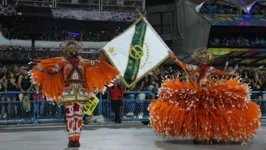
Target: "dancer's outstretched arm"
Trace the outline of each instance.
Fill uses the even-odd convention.
[[[226,76],[230,74],[228,73],[215,68],[212,69],[214,69],[214,73],[215,75]]]
[[[212,74],[219,75],[219,76],[223,76],[234,75],[235,74],[235,70],[234,70],[231,72],[225,72],[220,70],[213,67],[211,67]]]
[[[82,59],[82,63],[84,68],[88,68],[87,67],[100,65],[102,61],[103,62],[105,58],[105,57],[104,53],[101,53],[100,57],[96,60],[94,60]]]
[[[195,65],[185,64],[177,59],[177,58],[174,54],[173,52],[169,51],[169,55],[170,57],[176,64],[177,65],[182,68],[187,70],[193,73],[196,71],[197,66]]]
[[[67,64],[66,60],[62,60],[59,62],[54,66],[45,68],[39,65],[38,65],[33,68],[43,72],[52,73],[56,73],[63,69],[66,64]]]

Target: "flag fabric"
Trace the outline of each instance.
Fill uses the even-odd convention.
[[[122,80],[127,87],[130,87],[136,83],[141,79],[148,73],[165,61],[169,57],[168,54],[169,49],[168,47],[152,27],[145,18],[141,18],[127,29],[127,30],[111,41],[107,43],[103,49],[106,55],[114,66],[119,70],[122,77]]]

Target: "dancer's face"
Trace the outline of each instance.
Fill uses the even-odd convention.
[[[25,75],[27,75],[28,72],[26,68],[22,68],[22,73]]]
[[[69,55],[71,55],[73,57],[77,57],[78,53],[78,51],[76,49],[75,44],[70,44],[67,48],[68,52],[69,50]]]
[[[7,69],[6,68],[2,68],[2,73],[5,74],[7,73]]]
[[[77,57],[78,53],[77,51],[71,51],[70,54],[72,57]]]
[[[208,64],[208,60],[207,56],[202,56],[199,58],[200,64]]]
[[[114,84],[114,86],[118,86],[118,81],[115,81]]]
[[[14,76],[13,72],[9,72],[10,77],[13,78]]]

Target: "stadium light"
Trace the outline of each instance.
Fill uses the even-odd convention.
[[[250,4],[245,7],[247,7],[248,15],[250,14],[251,8],[259,1],[257,0],[255,1]]]

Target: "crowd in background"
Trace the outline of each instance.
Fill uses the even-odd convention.
[[[56,57],[64,56],[65,54],[61,51],[57,49],[58,50],[51,51],[47,50],[41,51],[33,51],[27,50],[29,51],[23,50],[0,50],[0,60],[3,62],[8,62],[6,63],[14,62],[27,63],[33,60],[34,59],[42,59]],[[85,50],[83,54],[82,52],[80,55],[85,58],[97,59],[99,55],[98,50],[94,49],[87,49],[89,50]],[[18,56],[20,57],[17,57]]]
[[[254,15],[265,15],[266,13],[266,5],[262,5],[256,4],[252,7],[251,14]]]
[[[216,3],[218,2],[206,2],[202,7],[200,11],[201,13],[206,14],[212,15],[213,14],[246,14],[246,13],[242,11],[237,7],[232,5],[220,4]],[[252,6],[250,13],[252,15],[265,15],[266,13],[266,7],[265,3],[259,3]]]
[[[88,11],[95,10],[112,10],[110,11],[124,10],[129,11],[129,10],[133,11],[137,9],[135,8],[141,8],[143,4],[142,0],[57,0],[56,6],[58,7],[65,8],[69,8],[81,10],[90,10]],[[20,4],[26,5],[42,7],[50,7],[50,9],[53,5],[51,0],[29,0],[25,1],[25,0],[21,2],[16,0],[8,0],[8,4],[15,5],[22,5]]]
[[[49,41],[63,41],[67,40],[86,41],[109,41],[111,40],[120,33],[122,32],[119,26],[117,29],[118,30],[110,31],[103,31],[103,30],[99,32],[97,31],[89,31],[85,33],[83,29],[80,30],[80,32],[71,32],[64,30],[57,26],[54,26],[51,33],[42,33],[40,37],[39,35],[36,40]],[[9,29],[10,28],[2,28],[0,24],[0,30],[5,38],[10,39],[18,39],[31,40],[31,37],[28,35],[23,31],[17,31],[13,28]]]
[[[96,5],[100,3],[100,0],[57,0],[57,1],[59,4],[62,3],[78,4],[85,4],[92,5]],[[125,0],[104,0],[103,3],[107,5],[107,4],[112,5],[123,5],[124,1]],[[35,1],[36,6],[39,3],[36,3],[37,2],[43,2],[43,4],[47,3],[49,1],[47,0],[35,0]]]
[[[218,4],[217,4],[214,2],[208,2],[204,4],[201,9],[200,12],[204,14],[211,14],[209,15],[214,14],[243,14],[243,12],[237,8],[230,5]]]
[[[19,104],[15,102],[20,102],[27,97],[31,100],[37,101],[38,99],[43,100],[44,100],[44,96],[40,96],[40,98],[38,98],[37,93],[41,90],[37,88],[37,86],[32,83],[30,75],[28,73],[29,69],[27,65],[20,65],[13,64],[13,65],[0,66],[0,88],[1,94],[0,99],[2,103],[0,109],[1,109],[0,116],[1,119],[6,119],[10,118],[15,119],[23,118],[30,119],[32,116],[32,111],[28,111],[28,110],[32,110],[33,105],[31,105],[25,112],[24,105]],[[44,103],[41,103],[40,108],[40,115],[43,115],[44,111]],[[21,93],[19,94],[15,94],[12,92]],[[5,103],[6,100],[9,103]],[[48,112],[51,113],[51,111]]]
[[[63,3],[81,4],[85,4],[94,5],[92,4],[96,5],[100,3],[100,1],[98,0],[58,0],[58,3],[62,2]],[[107,5],[123,5],[124,1],[125,0],[106,0],[101,2],[104,4]]]
[[[26,61],[28,62],[32,60],[32,58],[38,59],[39,58],[48,58],[60,56],[63,53],[60,51],[34,51],[36,52],[21,50],[1,50],[0,53],[0,60],[5,61]],[[21,57],[16,57],[19,56]]]
[[[148,74],[141,80],[131,88],[127,89],[121,82],[117,82],[123,92],[123,95],[121,95],[121,107],[119,107],[119,115],[126,118],[129,117],[142,118],[148,115],[147,107],[149,106],[150,100],[156,98],[158,89],[161,85],[162,81],[167,78],[173,79],[178,78],[183,81],[188,81],[188,77],[185,72],[181,70],[176,66],[163,65],[152,72]],[[0,90],[2,93],[0,97],[2,103],[0,105],[0,120],[10,119],[29,118],[33,115],[33,107],[30,112],[25,112],[21,104],[15,103],[6,103],[6,101],[12,101],[17,102],[22,101],[24,95],[29,93],[32,100],[36,101],[39,98],[36,95],[36,91],[40,91],[40,89],[36,89],[36,86],[32,83],[28,74],[28,70],[31,69],[26,65],[22,65],[15,64],[11,65],[2,65],[0,68]],[[239,66],[241,67],[237,67],[235,74],[242,76],[242,82],[248,83],[253,90],[258,91],[266,91],[266,76],[265,78],[266,71],[263,67],[253,68],[246,68],[243,66]],[[52,118],[58,116],[58,108],[56,104],[51,101],[47,101],[42,95],[40,97],[39,114],[41,118]],[[266,113],[266,102],[261,99],[266,99],[266,95],[260,92],[252,95],[252,98],[256,100],[260,105],[263,113]],[[236,68],[233,66],[228,66],[228,62],[223,70],[230,72]],[[103,99],[107,100],[112,98],[108,92],[103,96]],[[21,94],[9,94],[9,91],[15,91],[23,93]],[[141,91],[152,91],[149,93],[141,93]],[[131,91],[136,91],[136,95],[129,92]],[[107,112],[103,112],[103,115],[107,115]],[[213,79],[214,79],[219,77],[214,76]],[[97,116],[97,108],[95,113]]]
[[[234,46],[241,47],[241,46],[248,47],[265,46],[266,46],[266,39],[265,41],[264,37],[257,37],[253,39],[251,39],[244,37],[238,36],[240,37],[231,37],[227,36],[229,37],[219,38],[220,37],[211,38],[210,42],[209,44],[213,46],[217,46],[230,47]]]

